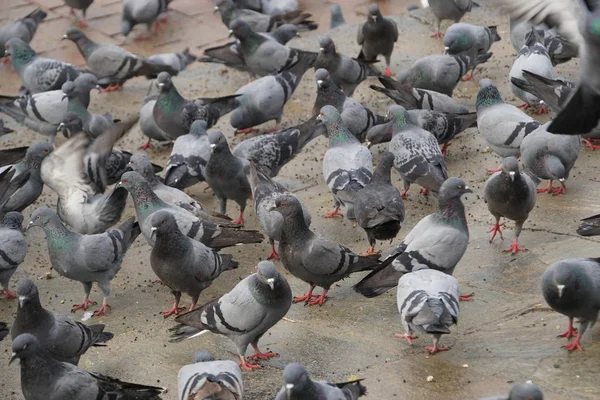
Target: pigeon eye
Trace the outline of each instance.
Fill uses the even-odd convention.
[[[164,219],[161,223],[164,225],[166,222]]]
[[[126,179],[122,181],[125,183],[126,183],[129,181]]]
[[[281,203],[281,207],[287,207],[287,203]]]

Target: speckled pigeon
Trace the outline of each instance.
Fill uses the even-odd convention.
[[[193,363],[184,366],[179,370],[177,378],[178,384],[178,400],[201,399],[226,400],[241,400],[244,392],[243,379],[242,372],[235,362],[228,360],[215,360],[213,356],[206,350],[194,352]]]
[[[0,28],[0,59],[5,56],[5,44],[12,38],[18,38],[27,43],[31,42],[35,34],[40,23],[47,17],[47,13],[43,9],[37,8],[25,16],[7,24]]]
[[[398,39],[398,28],[395,21],[390,18],[383,17],[377,4],[371,4],[368,9],[367,21],[358,28],[357,43],[362,47],[357,59],[375,60],[378,55],[383,55],[386,62],[385,76],[393,75],[390,68],[391,56],[395,43]]]
[[[4,293],[2,300],[16,298],[16,295],[9,290],[9,283],[10,279],[20,264],[23,262],[28,251],[28,244],[23,234],[23,215],[19,212],[12,212],[6,214],[3,220],[0,224],[0,283]]]

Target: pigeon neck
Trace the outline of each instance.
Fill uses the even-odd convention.
[[[332,121],[327,124],[327,128],[329,139],[329,147],[333,147],[340,144],[351,142],[359,142],[347,129],[343,124],[341,118],[336,121]]]
[[[338,109],[341,109],[346,98],[345,94],[331,81],[329,81],[326,87],[318,88],[317,96],[313,110],[313,114],[318,114],[321,108],[326,105],[331,105]]]
[[[185,102],[185,98],[182,97],[177,90],[173,84],[166,92],[161,91],[158,98],[157,97],[157,102],[163,111],[169,113],[178,113],[181,108]]]
[[[31,353],[24,357],[20,358],[21,382],[25,383],[24,391],[27,386],[31,386],[27,391],[31,393],[39,393],[39,388],[48,388],[53,387],[54,382],[53,381],[62,374],[64,368],[60,362],[54,359],[43,350],[39,349],[35,353]]]
[[[155,211],[157,207],[168,207],[168,205],[164,202],[155,194],[151,188],[147,183],[143,182],[136,188],[129,192],[132,196],[134,203],[136,209],[139,215],[140,219],[145,218],[151,214]]]
[[[267,40],[267,39],[257,33],[251,31],[241,36],[237,37],[241,44],[241,49],[242,47],[243,52],[249,55],[254,54],[261,44]]]
[[[401,113],[396,114],[398,115],[394,115],[393,120],[394,131],[399,131],[403,129],[409,124],[406,111]]]
[[[477,96],[476,103],[476,109],[477,111],[483,108],[492,106],[498,104],[504,103],[497,88],[491,85],[480,89],[480,90]]]
[[[78,96],[72,96],[68,98],[67,111],[75,113],[79,117],[84,121],[89,118],[89,113],[87,110],[87,108]],[[88,104],[89,102],[89,91],[88,93]]]
[[[439,212],[445,220],[449,221],[453,225],[458,224],[466,227],[467,225],[464,206],[460,198],[455,197],[449,198],[445,198],[442,196],[440,196],[439,201]]]
[[[42,158],[36,155],[30,154],[26,154],[25,158],[23,159],[22,164],[25,168],[24,169],[30,171],[30,179],[41,180],[41,168]],[[17,171],[20,172],[22,171]]]
[[[32,328],[38,327],[43,324],[44,321],[47,320],[50,313],[42,307],[39,297],[36,295],[28,300],[22,308],[19,304],[17,311],[17,315],[15,321],[15,325],[19,327],[21,331],[26,331]]]
[[[189,246],[189,243],[179,229],[176,226],[165,232],[157,232],[155,243],[151,252],[157,252],[157,254],[176,254],[182,257]]]
[[[73,232],[69,231],[66,227],[60,220],[58,216],[53,216],[42,227],[48,237],[49,241],[52,240],[59,239],[62,237],[67,237],[75,235]]]
[[[303,238],[313,235],[309,228],[306,224],[301,206],[299,210],[297,210],[291,215],[284,217],[284,221],[282,229],[282,241],[289,243],[294,240]]]
[[[372,177],[371,184],[378,183],[391,184],[391,169],[393,160],[392,158],[392,162],[388,162],[383,160],[378,164],[374,172]]]
[[[83,35],[74,41],[83,57],[87,59],[93,52],[98,46],[98,44],[92,41],[87,37]]]
[[[17,71],[21,71],[24,67],[38,57],[36,52],[28,46],[26,46],[15,51],[13,46],[13,54],[11,54],[11,59],[13,65]]]
[[[267,306],[280,304],[283,297],[284,297],[286,289],[289,290],[289,287],[285,281],[279,277],[275,278],[273,290],[268,284],[261,281],[256,274],[251,277],[249,284],[249,289],[254,295],[254,297],[258,303]]]

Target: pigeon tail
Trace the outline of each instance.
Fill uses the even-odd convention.
[[[490,31],[492,35],[492,39],[494,42],[502,40],[501,39],[501,38],[497,31],[497,26],[488,26],[488,28]]]
[[[237,261],[233,260],[233,255],[227,254],[221,254],[221,260],[222,262],[220,270],[223,271],[231,270],[236,269],[238,268],[239,264]]]
[[[260,243],[263,241],[264,237],[261,232],[254,230],[243,230],[231,228],[222,228],[222,233],[216,237],[211,239],[207,245],[215,249],[220,249],[241,244]]]
[[[351,399],[357,399],[361,396],[367,395],[367,388],[360,383],[365,379],[357,379],[351,381],[340,383],[335,383],[334,385],[341,389],[348,391],[352,394]]]
[[[241,96],[241,94],[230,95],[221,97],[213,98],[199,98],[198,101],[202,102],[203,105],[207,105],[209,104],[215,107],[219,110],[220,116],[230,113],[234,109],[238,107],[238,104],[236,100],[237,97]]]
[[[104,200],[99,215],[98,219],[107,225],[105,226],[111,226],[118,222],[126,205],[128,194],[127,189],[120,187],[111,191]]]
[[[93,334],[92,339],[93,346],[97,346],[100,343],[104,343],[114,338],[114,334],[110,332],[104,332],[105,325],[101,324],[96,325],[92,325],[86,326],[91,330]]]
[[[23,123],[27,115],[23,113],[23,111],[16,107],[14,103],[19,98],[17,97],[0,95],[0,112],[1,112],[12,118],[19,123]]]
[[[24,18],[25,19],[30,19],[34,20],[38,25],[40,23],[47,17],[47,13],[43,10],[39,8],[33,11]]]
[[[103,394],[109,398],[116,398],[117,395],[122,394],[122,398],[140,400],[158,400],[162,399],[159,395],[165,391],[165,388],[120,381],[118,379],[100,374],[90,372],[90,375],[99,380],[98,384]]]
[[[124,238],[123,236],[123,241],[126,249],[128,249],[130,246],[141,233],[141,229],[138,222],[136,222],[134,217],[131,217],[118,227],[123,232]]]

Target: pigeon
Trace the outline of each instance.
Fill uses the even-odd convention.
[[[218,131],[213,131],[208,136],[211,154],[205,169],[205,177],[206,181],[213,191],[219,202],[221,214],[225,215],[227,202],[228,199],[235,201],[240,206],[240,211],[239,218],[232,223],[242,225],[244,225],[244,219],[243,215],[246,205],[247,199],[250,199],[252,193],[250,185],[246,177],[245,172],[249,164],[248,160],[238,157],[232,154],[226,139],[224,135]]]
[[[330,383],[326,381],[313,381],[309,376],[304,366],[296,363],[289,363],[285,368],[283,372],[283,376],[285,384],[274,399],[277,400],[301,400],[305,399],[324,400],[355,400],[367,394],[366,388],[361,383],[362,379],[359,379],[341,383]]]
[[[19,212],[12,212],[6,214],[0,226],[0,283],[2,286],[4,294],[1,300],[6,300],[12,298],[16,298],[16,295],[9,290],[9,283],[10,279],[20,264],[23,262],[28,251],[28,244],[23,234],[23,215]]]
[[[477,59],[478,56],[486,56],[494,42],[502,40],[498,34],[496,25],[488,27],[465,23],[457,23],[450,26],[447,30],[443,41],[445,47],[446,53],[452,55],[465,54],[469,55],[472,59]],[[474,70],[477,65],[475,64],[469,74],[462,79],[464,80],[472,80]]]
[[[154,25],[155,30],[158,29],[158,17],[167,11],[168,6],[171,0],[125,0],[123,3],[123,7],[121,21],[120,32],[123,36],[127,37],[135,25],[140,24],[147,24],[148,36],[139,36],[134,39],[137,40],[147,40],[151,38],[153,25]]]
[[[514,254],[525,249],[518,246],[518,238],[521,232],[523,225],[527,219],[536,202],[536,184],[527,173],[523,173],[519,171],[518,160],[514,157],[508,157],[503,160],[501,171],[495,173],[489,177],[484,187],[483,198],[490,212],[495,217],[496,223],[489,232],[493,232],[490,244],[498,233],[503,240],[500,222],[502,217],[515,221],[515,238],[510,248],[504,251]]]
[[[413,110],[407,110],[408,122],[432,133],[436,138],[438,143],[443,145],[441,152],[445,155],[452,139],[467,128],[476,127],[477,113],[470,113],[460,114],[446,113],[422,109],[415,109]],[[366,140],[369,147],[374,144],[384,143],[391,141],[394,131],[394,123],[390,121],[383,124],[377,125],[369,129],[367,133]]]
[[[86,15],[87,10],[93,2],[95,0],[62,0],[66,5],[70,7],[70,15],[76,16],[74,9],[82,10],[82,17],[80,20],[78,17],[78,26],[81,28],[87,28]]]
[[[81,356],[92,346],[102,346],[114,336],[111,332],[104,332],[105,326],[101,324],[88,326],[73,320],[67,316],[44,309],[41,303],[37,286],[31,279],[23,279],[19,281],[17,290],[18,300],[17,314],[11,330],[11,336],[13,340],[20,335],[26,333],[34,335],[40,342],[40,346],[55,359],[62,362],[78,365]]]
[[[487,53],[473,57],[466,54],[462,53],[457,55],[431,55],[423,57],[414,62],[412,66],[398,75],[398,80],[402,86],[407,84],[412,87],[423,89],[432,90],[446,95],[452,97],[454,90],[465,74],[476,66],[485,62],[491,57],[492,53]]]
[[[343,125],[361,142],[364,141],[368,130],[375,125],[383,123],[384,119],[373,114],[373,112],[357,101],[347,96],[337,85],[331,77],[328,71],[322,68],[316,71],[315,77],[317,85],[317,97],[313,109],[313,114],[317,115],[324,106],[329,105],[334,106],[341,116]]]
[[[403,107],[396,105],[389,106],[388,117],[394,123],[392,139],[389,145],[389,151],[395,155],[394,166],[401,176],[404,183],[404,189],[401,195],[405,200],[411,184],[415,183],[422,186],[421,194],[427,195],[430,191],[436,194],[440,191],[440,187],[448,177],[447,167],[435,136],[429,132],[422,129],[418,126],[410,123],[407,112]]]
[[[216,0],[215,12],[220,12],[222,22],[228,28],[233,20],[239,19],[249,24],[253,31],[258,32],[271,32],[279,26],[285,24],[292,24],[298,26],[298,31],[308,31],[317,29],[318,25],[309,19],[312,14],[305,13],[301,10],[297,10],[283,14],[277,15],[268,15],[255,11],[247,9],[241,9],[235,4],[233,0]]]
[[[358,28],[357,43],[361,46],[361,50],[357,58],[372,61],[380,54],[384,56],[386,63],[385,77],[393,75],[390,68],[391,56],[395,43],[398,39],[398,28],[396,22],[390,18],[383,17],[377,4],[371,4],[368,9],[367,21]]]
[[[129,163],[129,168],[141,175],[147,182],[157,196],[163,201],[171,205],[183,208],[197,217],[206,220],[225,226],[233,226],[230,220],[219,214],[208,211],[207,207],[191,197],[181,190],[163,184],[156,175],[152,165],[146,155],[140,154],[136,154],[131,156]]]
[[[441,112],[462,114],[470,112],[467,107],[458,103],[449,96],[436,91],[416,88],[412,87],[406,83],[401,83],[391,78],[382,76],[378,79],[385,87],[370,85],[370,88],[378,92],[380,92],[391,98],[397,104],[402,106],[408,110],[415,109],[423,109]]]
[[[330,29],[334,29],[341,26],[346,25],[346,22],[343,15],[342,10],[339,4],[333,3],[332,3],[330,7],[330,11],[331,15],[330,20]]]
[[[547,50],[543,42],[543,36],[542,38],[534,28],[528,35],[526,41],[512,67],[509,74],[509,78],[523,79],[523,70],[529,71],[549,79],[554,79],[554,69]],[[544,104],[540,102],[540,99],[521,89],[511,83],[511,88],[514,95],[525,102],[520,108],[538,107],[534,113],[546,113],[547,110]]]
[[[449,350],[447,346],[439,347],[439,342],[441,335],[450,333],[450,326],[457,324],[459,315],[459,288],[458,281],[452,276],[440,271],[419,265],[413,271],[402,276],[398,281],[397,298],[397,304],[405,332],[401,334],[396,334],[395,337],[406,339],[408,344],[412,346],[412,340],[416,338],[415,331],[431,334],[433,338],[433,346],[424,348],[431,354],[435,354],[439,352]]]
[[[235,343],[240,361],[239,366],[247,370],[262,368],[257,364],[249,360],[256,359],[265,360],[278,355],[272,352],[262,353],[258,346],[258,342],[263,335],[286,315],[291,306],[292,300],[292,294],[288,283],[284,276],[279,273],[271,261],[260,261],[257,267],[257,272],[247,277],[237,284],[231,291],[216,299],[192,311],[177,317],[176,321],[185,327],[175,327],[172,341],[176,342],[210,332],[226,336]],[[245,358],[246,349],[249,344],[254,348],[255,354]],[[189,333],[185,326],[194,328],[196,332]]]
[[[13,130],[5,126],[4,120],[0,118],[0,136],[1,136],[15,132]]]
[[[335,207],[334,211],[326,214],[324,218],[330,218],[338,215],[344,217],[339,211],[341,206],[346,207],[346,216],[350,219],[355,219],[354,206],[354,200],[356,193],[367,185],[372,180],[372,153],[356,139],[343,123],[341,116],[333,106],[327,105],[322,107],[317,118],[323,122],[326,128],[329,141],[328,149],[325,153],[323,160],[323,177],[333,197]]]
[[[578,135],[588,133],[597,126],[600,119],[600,82],[597,77],[596,60],[594,56],[597,52],[598,33],[594,27],[598,17],[598,5],[594,2],[582,2],[539,0],[528,1],[520,0],[501,0],[512,18],[530,20],[533,24],[545,23],[551,28],[556,27],[559,35],[577,44],[580,53],[579,72],[579,78],[575,92],[562,110],[552,121],[548,128],[548,132],[561,134]]]
[[[300,50],[294,49],[282,44],[275,40],[271,40],[256,32],[244,21],[240,19],[234,19],[229,26],[231,32],[239,41],[239,49],[246,67],[248,71],[259,76],[263,76],[283,70],[294,64],[304,58],[314,61],[316,54]]]
[[[275,205],[276,198],[282,194],[287,194],[294,196],[288,189],[281,184],[272,180],[264,170],[253,162],[251,162],[248,170],[247,177],[252,189],[252,194],[254,201],[254,206],[257,219],[264,233],[268,236],[272,249],[270,255],[266,258],[269,260],[274,259],[279,260],[279,255],[275,248],[275,240],[279,241],[281,238],[281,233],[284,221],[280,213],[271,210]],[[310,227],[311,221],[311,216],[308,209],[305,204],[298,199],[302,207],[304,220],[306,226]]]
[[[168,132],[166,132],[159,127],[154,118],[153,112],[158,95],[149,95],[144,98],[140,111],[139,118],[140,131],[149,139],[146,143],[139,147],[140,150],[144,150],[153,147],[151,140],[153,139],[161,143],[169,143],[176,138],[175,136],[171,137]]]
[[[374,61],[369,61],[351,58],[337,52],[333,40],[328,36],[324,36],[319,39],[320,51],[313,66],[317,70],[322,68],[328,71],[336,85],[344,92],[346,96],[351,97],[359,84],[370,76],[374,76],[379,75],[370,66]]]
[[[511,156],[516,157],[520,157],[520,145],[524,138],[539,127],[541,123],[535,120],[514,106],[509,104],[504,103],[497,88],[491,80],[487,79],[482,79],[479,84],[480,88],[476,100],[477,122],[478,129],[483,138],[492,151],[501,157],[505,158]]]
[[[54,270],[68,279],[80,281],[84,287],[85,295],[82,303],[73,306],[72,312],[81,309],[86,310],[90,305],[97,304],[89,300],[92,283],[96,282],[103,293],[103,305],[94,313],[95,316],[104,315],[107,311],[111,285],[111,281],[120,269],[122,261],[128,249],[141,232],[139,224],[132,218],[128,219],[117,229],[113,229],[103,233],[90,235],[82,235],[68,230],[56,213],[48,208],[42,207],[33,212],[27,229],[37,226],[43,229],[46,235],[51,263]]]
[[[68,97],[68,105],[69,111],[74,112],[81,120],[83,124],[83,132],[93,138],[98,137],[111,128],[114,124],[112,116],[108,113],[102,114],[92,114],[80,103],[75,85],[73,82],[66,82],[61,88],[66,97]]]
[[[39,133],[49,136],[53,141],[58,127],[69,108],[66,98],[61,86],[61,89],[27,95],[18,97],[14,96],[0,96],[0,110],[23,125]],[[72,82],[67,83],[73,87],[72,95],[76,97],[78,106],[87,109],[90,102],[90,89],[99,88],[97,80],[95,76],[89,73],[85,73],[80,75]]]
[[[530,381],[524,384],[515,384],[512,388],[507,396],[497,396],[486,398],[480,400],[543,400],[543,394],[541,390],[537,386],[533,384]]]
[[[233,148],[232,153],[234,156],[252,161],[265,173],[270,177],[276,176],[282,167],[295,157],[310,141],[319,136],[325,134],[326,130],[325,126],[313,116],[307,121],[295,127],[286,128],[268,135],[261,135],[242,141]]]
[[[269,15],[280,15],[298,10],[299,6],[298,0],[261,0],[262,6],[261,13]]]
[[[355,290],[366,297],[376,297],[396,286],[400,277],[422,266],[452,275],[454,269],[464,254],[468,245],[469,235],[464,206],[459,198],[464,194],[472,192],[461,179],[453,177],[446,180],[440,190],[438,211],[423,218],[417,224],[408,234],[397,248],[392,252],[391,256],[397,256],[394,262],[387,267],[376,269],[354,286]],[[471,294],[461,295],[461,299],[465,300],[469,298]]]
[[[546,301],[551,308],[569,318],[569,328],[558,337],[570,338],[574,336],[575,340],[563,346],[570,351],[582,350],[580,340],[587,329],[593,327],[598,318],[600,307],[600,258],[572,258],[559,261],[549,266],[542,276],[542,292]],[[573,327],[574,318],[579,318],[580,326],[579,331]]]
[[[238,133],[248,133],[255,126],[271,120],[276,120],[275,131],[279,130],[279,124],[281,120],[284,106],[293,94],[305,72],[313,65],[316,55],[312,57],[301,57],[295,63],[284,70],[258,79],[247,84],[236,91],[236,95],[240,96],[234,100],[237,106],[231,113],[230,122]]]
[[[169,135],[173,140],[180,136],[189,133],[192,123],[197,120],[201,120],[206,121],[208,128],[212,127],[222,115],[226,114],[233,110],[237,105],[236,100],[238,94],[215,98],[201,98],[194,100],[185,99],[177,90],[171,79],[171,75],[166,72],[161,72],[157,79],[157,86],[160,92],[153,109],[153,116],[157,126]]]
[[[358,225],[366,232],[370,247],[365,255],[369,255],[376,254],[374,248],[377,240],[390,240],[395,238],[399,231],[405,216],[405,208],[400,193],[391,183],[391,169],[393,165],[395,157],[391,152],[385,152],[381,156],[370,183],[356,193],[355,202],[355,214]]]
[[[207,133],[207,123],[203,120],[195,120],[190,127],[189,133],[178,137],[175,141],[171,154],[168,160],[165,175],[165,184],[174,188],[183,189],[205,180],[205,169],[209,160],[211,155],[211,151]]]
[[[24,179],[26,179],[14,193],[8,197],[2,196],[2,202],[0,202],[0,217],[11,211],[16,211],[20,212],[36,201],[42,192],[44,183],[41,177],[41,171],[40,167],[43,161],[53,150],[52,145],[48,142],[38,142],[29,147],[23,159],[12,167],[16,173],[11,180],[17,180],[22,174]]]
[[[238,263],[232,259],[233,256],[226,254],[220,254],[216,251],[207,247],[203,244],[184,235],[179,229],[174,216],[168,210],[162,210],[152,214],[150,219],[151,235],[155,236],[155,241],[150,256],[151,267],[162,283],[170,288],[175,298],[175,302],[172,308],[163,312],[165,318],[175,314],[179,314],[179,304],[182,291],[191,296],[192,303],[188,311],[192,311],[195,307],[201,292],[212,284],[215,279],[224,271],[238,268]]]
[[[208,351],[202,350],[194,353],[193,364],[185,365],[179,370],[177,378],[178,384],[178,400],[200,399],[227,400],[241,400],[244,392],[243,377],[240,369],[235,362],[228,360],[216,360]]]
[[[149,62],[157,63],[170,66],[171,67],[179,72],[183,71],[187,66],[193,63],[197,60],[197,56],[190,53],[188,46],[182,52],[172,53],[168,53],[156,54],[147,58]]]
[[[114,378],[95,373],[90,373],[76,366],[53,359],[40,345],[39,340],[33,335],[26,333],[16,337],[13,341],[10,364],[16,359],[20,359],[21,383],[22,391],[26,400],[60,400],[64,399],[77,400],[87,400],[91,399],[106,400],[125,400],[129,399],[146,400],[161,400],[160,395],[165,389],[156,387],[124,382]]]
[[[576,231],[578,235],[585,236],[595,236],[600,235],[600,213],[599,215],[595,215],[582,219],[580,225]]]
[[[123,174],[121,181],[115,187],[124,188],[130,193],[135,205],[137,217],[144,237],[150,246],[154,246],[154,239],[151,233],[150,217],[156,212],[162,210],[167,210],[175,216],[179,229],[187,236],[202,243],[211,248],[218,249],[245,243],[260,243],[264,236],[257,231],[233,229],[198,217],[179,207],[170,205],[160,199],[152,190],[149,184],[137,173],[132,170]]]
[[[6,323],[0,321],[0,341],[1,341],[9,334],[9,330]]]
[[[22,86],[30,93],[37,93],[60,89],[63,84],[68,81],[72,81],[79,76],[82,72],[79,68],[71,64],[47,58],[41,57],[25,42],[18,38],[12,38],[7,41],[5,45],[5,55],[11,56],[11,64],[19,76]]]
[[[380,268],[392,263],[395,257],[390,257],[383,263],[378,260],[379,256],[359,256],[346,247],[335,243],[313,233],[306,224],[300,201],[295,196],[288,194],[280,194],[275,201],[275,206],[270,210],[278,212],[283,216],[283,223],[278,251],[282,264],[293,275],[309,284],[309,290],[305,295],[295,297],[294,303],[303,302],[310,306],[317,305],[323,305],[327,298],[327,293],[332,285],[353,273]],[[323,287],[320,297],[312,293],[316,286]]]
[[[526,35],[530,33],[534,27],[543,38],[543,42],[550,56],[553,66],[570,61],[571,59],[579,56],[579,49],[577,43],[566,38],[558,33],[556,28],[549,29],[545,24],[534,25],[529,21],[518,20],[514,18],[510,18],[510,41],[515,51],[519,53],[526,40]]]
[[[472,0],[428,0],[429,6],[433,12],[436,26],[436,33],[430,36],[440,38],[443,36],[440,30],[440,25],[442,20],[452,20],[458,23],[465,13],[470,12],[472,8],[476,3]]]
[[[562,194],[566,192],[565,182],[579,155],[581,144],[578,136],[562,135],[556,135],[548,132],[549,122],[536,129],[523,139],[520,147],[522,160],[527,170],[540,179],[549,179],[550,181],[547,187],[536,190],[539,194],[546,192],[556,195]],[[557,188],[552,187],[553,180],[558,180],[561,186]]]
[[[172,75],[176,75],[179,71],[169,65],[156,62],[150,62],[145,58],[130,52],[116,45],[100,43],[95,42],[88,38],[82,31],[77,28],[71,27],[66,32],[62,39],[73,41],[81,54],[86,61],[88,67],[93,74],[97,76],[100,83],[105,88],[104,91],[114,91],[120,89],[124,82],[131,78],[138,76],[144,76],[150,79],[156,78],[160,72],[167,72]]]
[[[35,8],[32,12],[25,16],[5,25],[0,28],[0,58],[5,57],[5,45],[10,38],[18,38],[27,43],[31,42],[35,34],[40,23],[47,17],[47,13],[43,10],[39,8]]]
[[[122,188],[114,188],[104,194],[107,184],[107,161],[111,153],[113,145],[117,139],[121,137],[137,120],[137,116],[122,125],[115,125],[99,137],[92,140],[85,134],[77,134],[64,143],[42,162],[41,175],[42,181],[58,194],[58,202],[57,206],[60,219],[80,234],[96,234],[104,232],[108,228],[118,222],[126,205],[127,191]]]

